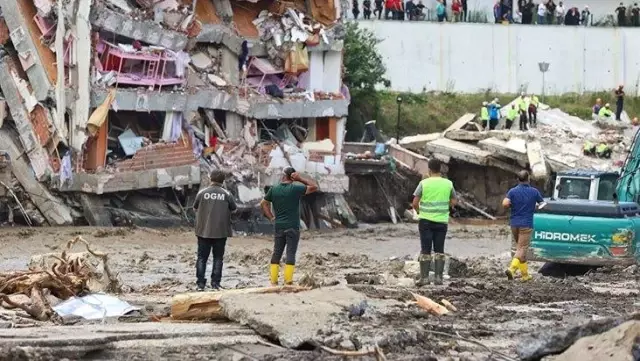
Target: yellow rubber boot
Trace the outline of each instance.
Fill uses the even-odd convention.
[[[528,265],[526,262],[524,263],[519,262],[519,267],[521,274],[522,278],[520,279],[523,281],[528,281],[532,279],[532,276],[529,274],[528,269]]]
[[[294,265],[285,265],[284,274],[284,284],[287,285],[292,285],[293,283],[293,278],[295,267]]]
[[[506,271],[505,269],[505,275],[509,278],[507,279],[511,280],[514,278],[515,272],[519,269],[521,264],[519,259],[517,258],[513,258],[509,267]]]
[[[279,271],[280,267],[279,264],[271,264],[270,267],[270,282],[272,286],[276,286],[278,285]]]

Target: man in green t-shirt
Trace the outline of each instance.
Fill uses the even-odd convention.
[[[286,167],[280,183],[270,188],[261,203],[263,213],[275,226],[274,249],[270,264],[270,280],[272,285],[278,285],[280,261],[286,247],[286,255],[284,275],[284,283],[288,285],[293,283],[293,277],[295,266],[295,259],[300,236],[300,201],[302,196],[317,191],[317,186],[313,181],[302,178],[292,167]],[[270,207],[273,206],[273,213]]]

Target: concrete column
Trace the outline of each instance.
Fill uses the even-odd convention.
[[[337,93],[340,91],[341,81],[342,52],[336,51],[327,51],[324,55],[324,63],[323,80],[322,82],[323,86],[322,90],[326,92]]]
[[[232,85],[237,86],[240,84],[240,74],[238,66],[238,55],[234,53],[226,47],[222,47],[221,55],[221,66],[220,68],[226,80],[228,80]]]
[[[337,120],[336,127],[337,131],[335,148],[336,156],[339,157],[342,153],[343,144],[345,139],[346,131],[346,126],[347,118],[343,117]]]
[[[309,53],[309,60],[310,64],[309,69],[309,89],[306,90],[315,91],[322,91],[323,89],[324,56],[322,51],[313,51]]]
[[[91,76],[91,56],[92,52],[91,25],[89,20],[92,2],[92,0],[84,0],[78,2],[78,7],[76,15],[76,29],[75,33],[76,39],[74,48],[76,53],[77,66],[75,67],[77,84],[77,98],[74,109],[72,113],[70,131],[71,145],[75,150],[80,151],[87,138],[84,130],[90,115],[91,95],[91,88],[90,84]]]
[[[307,134],[306,141],[312,142],[317,140],[316,137],[316,118],[308,118],[307,122],[308,126],[307,128],[308,130]]]
[[[244,124],[244,117],[236,113],[230,112],[226,112],[226,127],[225,131],[226,135],[229,139],[238,139],[242,137],[243,128]]]

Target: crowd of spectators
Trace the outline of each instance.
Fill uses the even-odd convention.
[[[511,0],[497,0],[493,8],[493,20],[497,23],[515,23],[549,25],[589,26],[593,25],[593,15],[587,5],[580,9],[578,7],[565,5],[564,1],[546,0],[517,0],[514,7]],[[362,13],[364,19],[371,19],[371,14],[374,18],[389,20],[425,20],[427,10],[422,0],[372,0],[362,0]],[[465,22],[469,21],[469,11],[466,0],[438,0],[434,11],[438,22]],[[637,2],[626,6],[622,1],[615,10],[615,17],[617,26],[627,26],[640,27],[640,7]],[[359,18],[361,11],[359,0],[352,0],[352,13],[355,19]],[[450,7],[446,6],[448,1],[450,2]]]

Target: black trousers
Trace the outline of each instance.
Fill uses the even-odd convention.
[[[227,238],[218,238],[218,239],[198,237],[198,244],[197,255],[196,270],[197,284],[203,287],[206,283],[206,278],[205,276],[207,263],[210,252],[213,256],[213,264],[211,278],[213,284],[220,284],[222,275],[223,260]]]
[[[419,230],[421,246],[421,254],[431,254],[432,252],[443,254],[446,235],[449,226],[445,223],[434,222],[420,218],[419,223]]]
[[[619,101],[617,101],[616,106],[616,120],[621,120],[621,114],[623,110],[623,102]]]
[[[491,130],[495,130],[499,122],[499,120],[495,119],[491,120],[490,119],[489,125],[489,129]]]
[[[529,121],[531,125],[536,125],[537,121],[537,108],[535,108],[529,107],[528,110]]]
[[[378,20],[380,20],[382,16],[383,8],[379,7],[381,8],[376,8],[374,11],[374,17],[376,16],[376,12],[377,14]]]
[[[527,116],[525,112],[523,110],[520,115],[520,121],[519,123],[521,132],[522,131],[526,131],[527,129]]]
[[[511,120],[507,119],[505,123],[505,129],[511,129],[511,128],[513,124],[513,120]]]
[[[297,249],[299,244],[300,234],[299,229],[286,229],[284,230],[276,230],[274,240],[274,249],[271,260],[271,264],[279,264],[285,250],[286,248],[286,255],[285,264],[290,265],[295,265]]]

